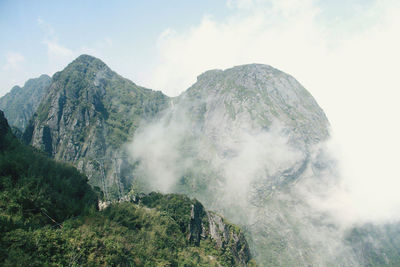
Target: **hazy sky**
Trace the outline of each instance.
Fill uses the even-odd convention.
[[[381,218],[390,218],[395,214],[400,214],[400,175],[398,171],[400,144],[399,108],[400,90],[399,73],[400,51],[400,0],[262,0],[154,1],[89,1],[16,1],[0,0],[0,95],[5,94],[15,84],[22,85],[27,79],[45,73],[52,75],[80,54],[87,53],[99,57],[113,69],[138,84],[162,91],[169,95],[177,95],[195,82],[197,75],[208,69],[230,67],[234,65],[257,62],[271,65],[294,76],[312,93],[327,115],[332,124],[335,148],[341,159],[345,186],[353,193],[347,196],[361,217],[369,217],[372,213]]]
[[[309,23],[323,31],[333,31],[317,37],[332,41],[331,46],[353,32],[357,33],[374,24],[374,20],[381,20],[378,14],[367,14],[375,2],[371,0],[303,1],[225,0],[185,1],[181,0],[159,1],[154,0],[140,1],[115,1],[111,4],[107,1],[36,1],[0,0],[0,7],[0,96],[7,92],[16,84],[21,85],[28,79],[44,73],[51,75],[62,68],[82,52],[98,56],[119,73],[140,84],[162,90],[170,94],[177,94],[194,81],[197,74],[176,72],[190,64],[197,67],[196,71],[201,72],[211,67],[227,67],[233,64],[255,61],[268,64],[278,64],[267,57],[268,50],[275,49],[266,43],[261,44],[264,49],[255,51],[246,46],[254,37],[260,42],[260,37],[268,38],[266,30],[272,30],[281,35],[287,35],[287,29],[297,25],[298,14],[295,10],[300,9],[304,12],[312,12]],[[288,36],[284,46],[295,46],[296,36]],[[214,37],[214,39],[193,40],[197,37]],[[288,21],[287,12],[293,12],[296,16],[289,16],[292,22]],[[168,70],[162,69],[165,64],[177,66],[172,69],[167,65]],[[257,13],[258,21],[248,21]],[[286,24],[285,31],[275,24]],[[180,41],[171,47],[171,37],[175,37],[172,41]],[[295,51],[305,55],[300,46]],[[181,56],[175,59],[175,53],[183,52]],[[214,55],[224,50],[221,56]],[[215,32],[219,36],[209,36]],[[238,28],[234,32],[230,27]],[[274,51],[278,55],[284,52]],[[187,53],[192,56],[186,59]]]

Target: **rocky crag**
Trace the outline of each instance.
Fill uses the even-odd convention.
[[[166,105],[168,98],[160,92],[155,91],[141,87],[115,73],[98,59],[87,55],[81,55],[63,70],[54,75],[47,94],[33,116],[24,134],[24,139],[27,143],[44,151],[56,159],[71,163],[88,176],[91,184],[99,186],[108,193],[107,198],[122,196],[125,187],[131,179],[124,156],[122,145],[126,143],[140,123],[145,120],[150,120]]]
[[[180,224],[182,232],[186,233],[186,238],[193,246],[203,246],[211,241],[216,250],[222,251],[228,255],[230,255],[229,264],[233,266],[242,266],[255,265],[255,262],[251,260],[252,258],[249,247],[242,230],[237,226],[231,223],[227,222],[225,218],[211,211],[207,211],[201,203],[195,199],[191,199],[183,195],[170,194],[164,195],[153,192],[147,195],[143,195],[136,198],[135,202],[150,208],[154,208],[169,213],[173,212],[176,213],[174,218]]]

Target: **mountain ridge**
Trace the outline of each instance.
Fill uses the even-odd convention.
[[[71,163],[79,169],[87,174],[92,185],[115,186],[114,191],[119,190],[113,181],[113,171],[116,167],[113,161],[104,162],[106,181],[101,182],[102,168],[98,163],[97,159],[123,157],[123,145],[133,133],[142,120],[150,119],[154,116],[166,105],[167,97],[160,92],[141,87],[115,73],[102,61],[92,56],[82,55],[72,62],[63,70],[54,74],[48,93],[38,108],[24,134],[26,142],[45,151],[54,158]],[[128,177],[124,179],[132,179]],[[123,186],[123,182],[119,186]]]
[[[45,74],[43,74],[37,78],[30,79],[26,81],[23,87],[15,86],[6,94],[0,98],[0,107],[4,112],[11,126],[17,127],[20,131],[24,131],[31,117],[36,110],[44,96],[45,96],[47,87],[51,84],[51,77]]]

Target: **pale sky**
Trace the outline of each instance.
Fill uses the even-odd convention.
[[[63,68],[78,55],[85,53],[97,56],[118,73],[140,85],[161,91],[174,97],[196,81],[196,76],[209,69],[231,67],[235,65],[251,63],[264,63],[291,74],[309,90],[326,113],[332,125],[334,148],[340,160],[345,186],[352,193],[347,196],[359,218],[385,220],[400,215],[400,175],[398,171],[400,144],[399,108],[400,84],[398,76],[400,57],[400,1],[392,0],[271,0],[141,1],[16,1],[0,0],[0,96],[9,91],[13,85],[22,85],[29,78],[36,77],[43,73],[51,75]]]

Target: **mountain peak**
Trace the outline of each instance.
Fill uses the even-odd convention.
[[[30,79],[25,82],[24,87],[33,87],[37,85],[39,83],[44,83],[48,85],[51,81],[51,77],[46,74],[43,74],[38,77],[39,78],[34,78]]]
[[[63,70],[58,72],[54,74],[53,79],[56,81],[60,79],[70,79],[67,77],[79,75],[81,79],[87,79],[85,78],[93,79],[99,71],[104,72],[110,73],[111,69],[102,61],[94,56],[83,54],[78,57],[69,64]]]
[[[94,71],[105,70],[110,70],[110,68],[101,60],[93,56],[85,54],[83,54],[78,57],[67,66],[63,71],[74,69],[82,73],[86,73],[87,70],[90,69]]]
[[[104,64],[101,60],[93,56],[87,54],[83,54],[79,56],[71,63],[77,62],[82,63],[91,63],[96,61],[101,62]]]
[[[262,64],[249,64],[237,66],[223,70],[213,70],[207,71],[197,77],[197,82],[190,87],[181,97],[181,102],[187,106],[211,117],[207,119],[207,125],[211,127],[210,121],[215,120],[214,129],[222,128],[219,120],[221,113],[226,115],[226,128],[234,129],[241,124],[246,126],[250,120],[255,127],[266,128],[270,127],[275,120],[280,121],[288,129],[296,129],[296,136],[308,143],[315,143],[325,139],[329,136],[329,123],[323,111],[309,92],[292,76],[270,66]],[[204,105],[197,108],[192,107],[196,105]]]
[[[37,78],[30,79],[26,81],[23,87],[18,86],[14,86],[7,94],[0,98],[0,107],[4,112],[7,119],[10,125],[19,128],[21,131],[25,129],[26,125],[40,103],[47,91],[47,89],[50,84],[52,79],[47,75],[42,75]]]
[[[262,69],[277,70],[271,66],[267,64],[255,63],[251,63],[249,64],[237,65],[233,67],[226,69],[227,70],[251,70]]]
[[[206,71],[198,76],[197,78],[198,82],[200,80],[207,79],[219,76],[219,75],[223,75],[235,73],[235,74],[242,73],[240,74],[271,73],[284,73],[276,69],[269,65],[256,63],[252,63],[250,64],[238,65],[231,68],[223,69],[225,70],[219,69],[213,69]]]

